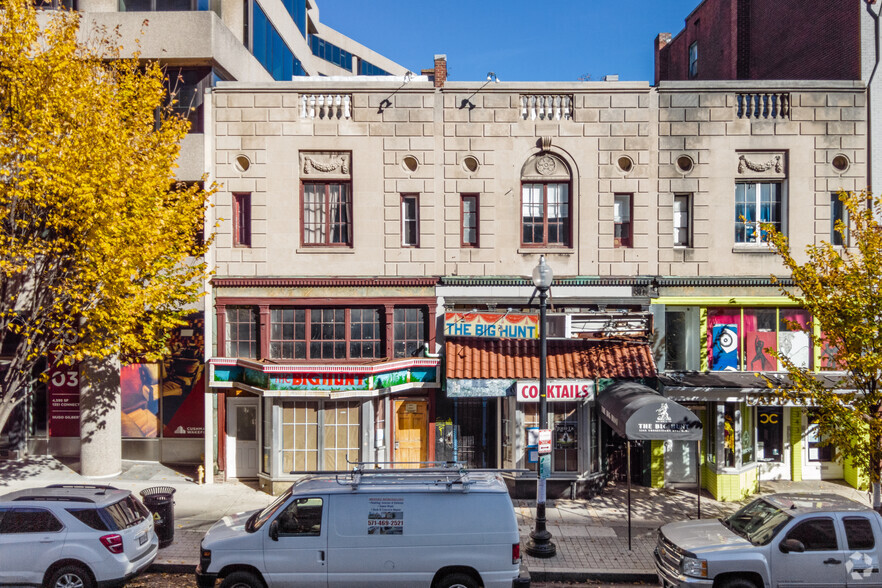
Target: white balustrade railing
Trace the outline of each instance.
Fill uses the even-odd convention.
[[[570,120],[572,117],[573,99],[571,95],[521,95],[520,99],[521,109],[521,118],[525,120]]]
[[[738,118],[755,119],[790,119],[790,94],[786,92],[774,92],[770,93],[758,92],[749,92],[747,93],[737,93],[736,98],[737,110],[736,114]]]
[[[351,95],[329,94],[301,94],[300,99],[300,119],[351,119]]]

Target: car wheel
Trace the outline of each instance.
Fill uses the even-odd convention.
[[[65,565],[58,569],[51,577],[48,583],[48,588],[93,588],[94,586],[91,576],[85,568],[77,565]]]
[[[252,573],[245,571],[237,571],[226,576],[220,584],[220,588],[263,588],[263,584],[259,578]]]
[[[733,577],[725,580],[720,584],[720,588],[757,588],[754,582],[748,579],[739,577]]]
[[[464,573],[452,573],[443,577],[436,588],[478,588],[479,585],[471,575]]]

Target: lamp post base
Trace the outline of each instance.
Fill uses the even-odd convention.
[[[551,533],[546,530],[542,531],[535,531],[530,535],[531,539],[527,544],[525,550],[528,555],[538,558],[549,558],[556,555],[556,545],[551,540]]]

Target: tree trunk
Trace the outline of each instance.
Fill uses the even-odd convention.
[[[111,477],[121,473],[121,414],[120,363],[117,357],[87,360],[80,363],[80,400],[81,474],[86,477]]]

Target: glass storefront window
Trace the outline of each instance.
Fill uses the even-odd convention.
[[[825,444],[827,437],[821,434],[818,424],[818,415],[816,409],[809,409],[807,416],[808,425],[806,429],[805,437],[807,442],[808,460],[814,462],[829,462],[834,460],[835,454],[835,446],[831,444]]]
[[[804,330],[811,325],[811,318],[807,311],[800,309],[781,309],[778,340],[780,353],[786,356],[798,367],[807,368],[812,365],[812,351],[811,340],[808,333]],[[779,361],[778,370],[784,370],[784,366]]]
[[[757,429],[757,440],[756,451],[757,461],[772,462],[783,462],[783,407],[777,407],[763,406],[756,409]]]
[[[740,369],[741,363],[740,345],[741,325],[741,313],[740,308],[724,308],[720,309],[707,309],[707,320],[708,336],[707,340],[708,366],[711,371],[736,371]]]
[[[772,354],[777,348],[777,336],[776,329],[777,309],[744,309],[743,317],[744,337],[745,371],[776,371],[776,360]]]
[[[755,458],[754,449],[754,435],[753,412],[753,408],[743,403],[741,405],[741,425],[742,464],[747,464],[753,462]]]
[[[725,467],[736,467],[737,463],[736,456],[736,452],[740,435],[736,435],[740,419],[740,414],[739,405],[732,403],[725,403],[721,405],[723,418],[722,425],[722,438],[723,458],[722,465]]]
[[[687,369],[687,351],[686,347],[687,337],[687,316],[685,312],[677,311],[665,311],[665,333],[664,337],[665,349],[665,363],[664,367],[666,371],[683,371]]]
[[[286,475],[296,471],[314,471],[318,469],[318,402],[298,401],[284,401],[282,405],[282,437],[281,441],[282,465],[282,470],[279,474]]]
[[[529,430],[539,427],[539,412],[537,403],[524,403],[519,405],[523,412],[524,418],[524,427],[523,431],[524,439],[524,444],[527,454],[525,461],[524,467],[532,471],[537,471],[537,463],[533,462],[529,462],[528,457],[531,450]]]
[[[708,403],[708,409],[704,412],[707,416],[704,423],[706,432],[704,442],[705,452],[705,458],[708,463],[712,464],[716,464],[716,434],[717,428],[716,405],[712,403]]]
[[[572,402],[564,402],[554,404],[553,431],[553,445],[552,460],[553,472],[571,472],[578,471],[578,403]]]
[[[360,403],[356,401],[343,401],[339,402],[325,402],[322,413],[323,419],[323,470],[347,470],[352,468],[351,462],[360,461],[360,424],[359,411]]]
[[[264,398],[262,426],[262,472],[272,476],[272,436],[273,402],[273,398]]]

